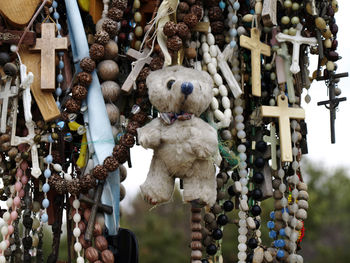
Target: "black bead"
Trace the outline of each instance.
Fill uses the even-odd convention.
[[[206,251],[208,255],[215,255],[217,251],[217,247],[213,244],[209,244],[211,245],[207,246]]]
[[[14,76],[16,75],[18,71],[17,66],[13,63],[9,62],[5,64],[3,68],[4,73],[9,76]]]
[[[206,259],[202,259],[201,262],[204,263],[208,263],[210,262]]]
[[[6,64],[6,63],[10,61],[10,57],[8,53],[4,52],[0,52],[0,65],[2,66]]]
[[[249,253],[247,256],[246,262],[248,263],[252,263],[254,254],[253,253]]]
[[[224,202],[223,207],[226,212],[229,212],[233,210],[234,206],[233,202],[229,200],[228,200]]]
[[[261,200],[263,196],[263,194],[261,190],[262,189],[257,188],[252,191],[252,196],[254,200]]]
[[[254,163],[257,168],[263,168],[265,163],[265,160],[261,157],[259,157],[255,159]]]
[[[256,144],[256,148],[259,152],[264,153],[267,149],[267,143],[263,141],[258,141]]]
[[[225,214],[221,214],[217,219],[217,223],[222,226],[226,225],[228,222],[228,218]]]
[[[257,216],[261,214],[261,210],[260,206],[256,205],[255,205],[251,208],[251,212],[253,216]]]
[[[227,189],[229,190],[227,190],[229,195],[231,196],[235,196],[236,194],[234,191],[233,185],[232,185]]]
[[[32,228],[33,220],[30,216],[25,216],[23,219],[23,224],[27,229],[31,229]]]
[[[24,249],[30,249],[32,246],[32,238],[29,236],[25,237],[22,239]]]
[[[263,183],[264,179],[264,175],[260,172],[255,172],[252,178],[252,179],[254,183],[259,184]]]
[[[260,221],[259,221],[256,219],[254,219],[255,225],[256,225],[256,229],[259,229],[260,227]]]
[[[213,229],[212,235],[213,239],[218,240],[222,239],[223,235],[223,233],[221,229],[215,229],[214,231]]]
[[[256,239],[254,238],[250,238],[248,241],[247,246],[252,249],[255,249],[258,245],[258,243]]]

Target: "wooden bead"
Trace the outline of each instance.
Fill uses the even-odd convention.
[[[199,250],[193,250],[191,253],[191,259],[194,260],[200,260],[202,257],[202,252]]]
[[[201,240],[202,238],[202,233],[200,232],[192,232],[191,235],[191,240],[195,241],[196,240]]]
[[[108,243],[105,237],[101,235],[100,235],[95,238],[95,245],[98,250],[103,251],[107,249],[108,247]]]
[[[89,209],[85,209],[84,212],[84,218],[86,221],[90,221],[89,220],[91,214],[91,210]]]
[[[106,81],[101,84],[101,88],[103,96],[105,101],[110,102],[116,102],[121,92],[121,88],[120,88],[119,84],[114,81]]]
[[[104,250],[101,254],[101,258],[104,263],[114,263],[114,257],[113,253],[109,250]]]
[[[111,103],[107,103],[109,104],[106,104],[106,108],[109,119],[112,125],[117,124],[115,123],[119,122],[120,113],[118,107]]]
[[[202,226],[201,225],[200,223],[192,223],[191,226],[191,230],[194,231],[201,231]]]
[[[101,226],[97,221],[94,226],[93,235],[96,236],[102,235],[102,231],[103,233],[102,228]]]
[[[111,40],[103,47],[105,47],[105,51],[104,58],[108,60],[109,59],[113,59],[117,57],[118,55],[118,45],[115,41]]]
[[[98,74],[101,79],[106,81],[109,80],[115,80],[117,77],[119,73],[119,67],[117,63],[115,61],[111,60],[104,60],[98,64]]]
[[[191,48],[186,48],[185,51],[185,56],[189,59],[195,59],[197,54],[196,50],[197,49],[193,48],[189,47]]]
[[[99,257],[98,252],[94,247],[90,247],[86,249],[85,254],[86,259],[90,261],[90,262],[94,262],[94,261],[98,260]]]
[[[193,213],[191,218],[192,222],[200,222],[202,218],[200,213]]]
[[[202,243],[199,241],[192,241],[191,244],[191,249],[194,250],[202,250]]]

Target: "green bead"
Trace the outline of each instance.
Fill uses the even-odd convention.
[[[288,29],[284,29],[282,32],[285,34],[289,34],[289,30]]]
[[[272,69],[272,65],[269,63],[268,62],[265,66],[265,69],[269,71]]]
[[[288,30],[288,34],[292,36],[295,36],[297,31],[295,28],[292,27]]]
[[[300,20],[299,17],[295,16],[293,18],[292,16],[291,22],[294,26],[295,25],[299,24]]]
[[[290,23],[290,18],[287,16],[283,16],[281,19],[282,24],[286,25]]]
[[[277,51],[279,48],[279,46],[277,45],[273,45],[272,47],[272,51],[274,52],[278,52]]]
[[[270,78],[271,80],[275,80],[276,79],[276,75],[275,72],[271,72],[270,74]]]
[[[292,7],[292,1],[288,0],[284,1],[284,4],[285,8],[289,8]]]
[[[297,11],[298,10],[300,6],[299,3],[295,2],[294,2],[292,6],[292,10],[295,11]]]

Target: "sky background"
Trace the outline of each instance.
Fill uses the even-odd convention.
[[[336,126],[336,144],[331,144],[330,133],[330,112],[323,106],[317,106],[317,102],[321,101],[328,100],[327,88],[324,81],[317,82],[313,82],[309,91],[311,97],[311,101],[308,105],[303,101],[306,94],[305,88],[302,97],[302,106],[306,112],[306,121],[308,129],[308,134],[307,138],[309,154],[302,157],[307,159],[316,165],[324,167],[331,173],[338,167],[350,168],[350,78],[342,78],[338,86],[342,91],[341,97],[347,97],[347,101],[340,103],[336,117],[335,128]],[[143,183],[147,175],[152,156],[152,150],[145,150],[140,146],[136,146],[130,150],[133,166],[130,170],[128,167],[128,177],[123,183],[126,189],[126,200],[120,204],[124,207],[135,195],[139,193],[139,185]],[[338,67],[337,73],[350,72],[350,33],[348,15],[350,8],[350,0],[338,0],[339,6],[339,10],[335,16],[339,30],[337,35],[338,43],[337,53],[343,58],[337,62]],[[310,60],[310,75],[317,67],[317,55],[311,55]]]

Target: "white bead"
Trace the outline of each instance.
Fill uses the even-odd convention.
[[[240,180],[239,180],[242,186],[243,186],[242,189],[242,194],[246,194],[247,193],[243,193],[243,188],[247,185],[247,181],[248,182],[246,178],[240,178]]]
[[[215,74],[214,74],[213,78],[215,83],[218,87],[223,84],[223,81],[221,76],[217,73]]]
[[[76,242],[74,245],[74,250],[78,253],[82,250],[82,246],[80,242]]]
[[[218,65],[217,60],[214,56],[213,58],[212,56],[211,61],[214,65],[217,69],[218,67]]]
[[[284,208],[285,207],[288,205],[288,201],[287,198],[283,197],[281,200],[281,204]]]
[[[245,161],[246,161],[247,157],[248,156],[244,153],[239,153],[240,160]]]
[[[77,263],[84,263],[84,258],[80,256],[80,257],[77,258]]]
[[[207,33],[207,43],[210,45],[214,45],[215,43],[215,39],[213,34],[209,33],[208,35]]]
[[[239,168],[241,169],[245,169],[247,167],[247,163],[242,161],[241,163],[240,161]]]
[[[299,166],[299,163],[297,161],[293,161],[292,166],[293,170],[297,170]]]
[[[221,100],[222,104],[223,108],[224,106],[224,109],[229,109],[230,107],[230,99],[229,101],[228,97],[224,96],[223,98],[222,96],[222,102]]]
[[[80,201],[77,199],[76,198],[73,202],[73,206],[75,209],[79,209],[80,205]]]
[[[245,152],[246,150],[246,146],[244,144],[240,144],[237,148],[238,152]]]
[[[292,231],[290,238],[291,241],[296,242],[298,239],[299,233],[296,231]]]
[[[7,222],[10,220],[10,214],[7,210],[3,215],[3,219],[6,223]]]
[[[244,252],[239,252],[238,255],[238,259],[241,261],[245,261],[246,257],[247,259],[247,254]]]
[[[245,131],[241,130],[242,131],[238,131],[237,136],[239,139],[243,139],[247,136],[246,135]]]
[[[240,219],[239,222],[239,226],[242,227],[246,227],[247,226],[246,221],[245,219]]]
[[[201,35],[201,41],[204,45],[205,41],[206,43],[207,41],[206,35],[202,34],[204,35]]]
[[[224,85],[220,85],[219,88],[220,95],[224,97],[224,96],[228,96],[228,92],[226,86]]]
[[[1,241],[0,245],[0,249],[3,251],[7,249],[7,245],[6,241]]]
[[[297,156],[299,152],[297,147],[293,147],[292,150],[292,152],[293,156]]]
[[[13,199],[11,197],[7,199],[6,203],[7,207],[10,207],[8,208],[12,207],[13,203]]]
[[[236,74],[240,72],[240,68],[236,66],[235,65],[232,69],[232,71],[235,75]]]
[[[284,177],[285,173],[283,169],[279,169],[278,172],[278,177],[282,179]]]
[[[219,110],[218,109],[214,111],[214,115],[216,119],[218,119],[220,121],[224,120],[225,118],[224,114]]]
[[[245,235],[239,235],[238,238],[239,243],[245,243],[247,240],[247,236]]]
[[[217,49],[216,45],[211,45],[209,49],[209,52],[212,57],[216,57],[217,55]]]
[[[207,64],[212,61],[210,60],[212,59],[209,53],[207,52],[206,51],[203,55],[203,59],[206,64]]]
[[[8,226],[6,223],[1,229],[1,233],[4,237],[5,236],[8,234]]]
[[[275,106],[276,104],[275,100],[272,98],[269,100],[269,105],[271,106]]]
[[[79,213],[75,213],[73,217],[73,219],[75,223],[79,223],[81,219],[81,217]]]
[[[261,236],[261,231],[260,230],[256,230],[256,236],[260,238]],[[258,242],[261,243],[261,241]]]
[[[292,129],[296,129],[298,125],[298,124],[296,120],[293,120],[292,119],[291,124]]]
[[[243,243],[242,243],[238,245],[238,250],[244,252],[247,250],[247,245]]]
[[[299,177],[295,174],[295,175],[292,176],[291,183],[295,185],[297,185],[300,181]]]
[[[282,215],[282,217],[283,221],[288,222],[289,218],[289,214],[286,212],[285,211]]]
[[[244,120],[244,116],[240,114],[240,115],[235,116],[235,121],[238,122],[243,122]]]
[[[201,50],[202,48],[203,53],[208,52],[209,52],[209,46],[205,41],[202,45]]]
[[[239,230],[239,234],[242,235],[246,235],[248,231],[249,230],[245,227],[240,227]]]
[[[68,181],[72,181],[73,178],[72,177],[69,173],[64,173],[64,179]]]
[[[298,189],[294,188],[296,189],[293,189],[292,194],[292,196],[295,200],[297,198],[299,193]]]
[[[81,231],[77,226],[75,229],[74,227],[73,234],[75,237],[79,237],[81,233]]]
[[[15,188],[14,185],[11,185],[10,187],[10,191],[12,195],[14,195],[16,191],[15,192]]]
[[[6,263],[6,259],[5,256],[1,255],[0,258],[0,263]]]
[[[211,75],[215,75],[217,72],[217,70],[214,64],[210,62],[209,64],[208,62],[207,69],[208,67],[208,71]]]
[[[246,218],[246,213],[242,211],[239,211],[238,215],[240,219],[241,218]]]
[[[232,112],[230,108],[226,108],[224,111],[225,118],[229,120],[230,121],[232,116]],[[228,125],[229,127],[229,124]]]
[[[285,229],[285,232],[288,237],[290,236],[292,230],[291,229],[288,225]]]
[[[56,164],[53,165],[54,170],[58,172],[61,172],[62,170],[62,166],[61,165],[56,163]]]
[[[244,123],[240,122],[236,124],[236,128],[238,131],[243,130],[244,130],[245,126]]]
[[[214,111],[218,109],[219,108],[219,104],[218,100],[214,97],[213,96],[211,103],[211,109]]]
[[[293,132],[292,135],[292,140],[295,144],[298,140],[298,134],[295,132]]]
[[[238,115],[242,114],[243,112],[243,107],[239,106],[236,106],[234,109],[235,114]]]
[[[214,96],[218,96],[219,94],[219,89],[217,88],[213,88],[213,92]]]
[[[279,189],[283,194],[286,190],[286,185],[284,184],[281,184],[279,185]]]
[[[13,45],[10,46],[11,53],[12,51],[13,53],[17,51],[17,46],[13,44]]]

